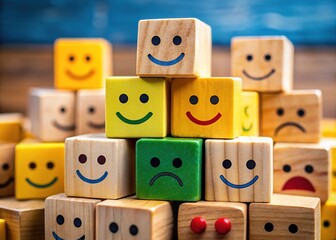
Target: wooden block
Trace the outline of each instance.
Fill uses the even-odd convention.
[[[211,71],[212,40],[211,31],[211,27],[198,19],[192,18],[181,18],[179,19],[159,19],[143,20],[139,21],[138,30],[137,59],[136,72],[138,76],[145,77],[167,77],[184,78],[189,77],[193,78],[198,77],[211,77]]]
[[[75,239],[79,240],[90,239],[95,239],[95,213],[96,205],[101,201],[97,199],[73,198],[67,197],[63,194],[59,194],[47,198],[45,202],[45,239],[48,240]]]
[[[110,43],[104,39],[98,38],[79,38],[75,39],[67,38],[56,39],[54,46],[54,80],[55,88],[76,90],[83,89],[98,89],[104,87],[104,77],[112,75],[112,47]]]
[[[336,192],[336,142],[331,148],[331,161],[332,169],[331,178],[332,192]],[[336,139],[333,140],[336,141]]]
[[[331,191],[331,166],[329,153],[330,149],[330,142],[324,140],[317,144],[276,143],[274,146],[274,192],[293,195],[312,196],[320,198],[322,203],[326,202]]]
[[[173,212],[170,203],[165,201],[153,201],[132,199],[126,198],[128,199],[114,200],[107,200],[97,204],[96,217],[97,221],[96,228],[96,239],[99,240],[117,239],[160,240],[171,240],[172,238],[174,222],[173,219]]]
[[[44,200],[35,200],[19,201],[12,198],[4,198],[0,200],[0,218],[5,220],[6,224],[6,234],[7,240],[29,240],[44,239]]]
[[[43,199],[51,195],[64,192],[64,143],[21,143],[16,145],[15,154],[15,197],[20,200],[25,199],[37,199],[41,198]]]
[[[336,119],[330,118],[324,118],[322,121],[322,135],[325,137],[332,137],[336,138]]]
[[[202,169],[202,158],[203,154],[202,147],[204,142],[200,139],[186,139],[176,138],[148,139],[144,138],[137,141],[136,148],[136,194],[138,198],[143,199],[171,200],[176,201],[197,201],[201,199]]]
[[[135,175],[134,171],[135,159],[135,142],[129,139],[110,139],[105,137],[104,134],[88,134],[84,135],[67,138],[65,142],[66,148],[65,193],[69,196],[96,198],[113,199],[124,197],[128,195],[134,194]]]
[[[35,88],[30,90],[29,109],[29,114],[31,121],[32,133],[38,138],[43,141],[48,142],[64,141],[65,138],[74,135],[75,125],[75,92],[65,90],[47,89]]]
[[[259,134],[259,96],[257,92],[242,91],[242,104],[241,102],[242,109],[242,136],[258,136]]]
[[[275,239],[280,240],[295,239],[316,240],[320,239],[320,216],[321,212],[320,207],[320,201],[318,198],[312,197],[292,196],[279,194],[274,194],[272,197],[272,202],[268,203],[252,203],[249,207],[249,240],[258,240]]]
[[[101,89],[97,90],[78,90],[76,94],[76,135],[91,133],[96,133],[105,132],[105,90]]]
[[[212,78],[205,78],[178,80],[173,80],[172,85],[172,106],[171,119],[172,123],[171,132],[174,137],[193,137],[216,138],[233,138],[239,136],[242,130],[241,125],[241,78],[230,78],[214,77]]]
[[[146,137],[165,137],[168,133],[169,105],[169,99],[170,95],[169,88],[169,81],[163,78],[150,78],[128,77],[109,77],[106,81],[106,133],[107,137],[133,138]]]
[[[261,135],[272,137],[275,142],[304,142],[313,143],[319,142],[321,135],[322,102],[321,93],[319,90],[294,90],[290,92],[274,94],[261,94]]]
[[[6,196],[10,196],[14,195],[14,170],[15,148],[15,144],[0,144],[0,197]]]
[[[336,236],[336,192],[333,192],[327,202],[321,206],[321,239],[324,240],[335,240]]]
[[[6,223],[4,219],[0,219],[0,239],[2,240],[6,240]]]
[[[239,137],[231,140],[209,139],[205,141],[205,200],[210,201],[249,202],[271,202],[273,175],[273,144],[271,138],[261,137]]]
[[[0,143],[3,142],[16,143],[20,141],[23,137],[23,130],[22,126],[23,120],[23,115],[19,113],[1,113],[0,116]]]
[[[259,37],[236,37],[232,39],[231,48],[232,57],[231,58],[231,76],[241,77],[243,80],[243,89],[261,92],[278,92],[291,90],[293,83],[293,72],[294,50],[293,43],[284,36],[263,36]]]
[[[215,202],[200,201],[195,203],[182,203],[178,212],[178,239],[183,240],[206,240],[229,239],[244,240],[246,239],[247,225],[247,205],[243,203]]]

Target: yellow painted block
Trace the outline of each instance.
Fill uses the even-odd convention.
[[[22,124],[23,118],[22,114],[16,113],[9,113],[5,114],[0,114],[0,142],[9,142],[16,143],[20,141],[23,137],[23,131]]]
[[[332,192],[335,192],[336,194],[336,137],[335,139],[335,143],[331,148],[331,157],[332,173],[331,179],[332,184],[331,182],[332,188]]]
[[[322,121],[322,135],[325,137],[336,137],[336,119],[328,118],[324,118]]]
[[[326,203],[321,206],[321,239],[324,240],[335,240],[336,238],[336,193],[333,193],[330,197]]]
[[[0,219],[0,239],[2,240],[6,240],[6,223],[4,219]]]
[[[140,137],[164,137],[168,134],[169,88],[169,82],[163,78],[150,78],[128,77],[109,77],[106,81],[106,136],[109,137],[135,138]]]
[[[64,143],[21,143],[16,146],[15,169],[15,193],[16,199],[32,199],[45,198],[54,194],[64,192]]]
[[[211,78],[207,78],[172,80],[172,114],[171,119],[172,125],[171,130],[173,137],[193,137],[216,138],[234,138],[240,135],[242,130],[241,123],[241,94],[242,82],[240,78],[225,77],[215,77]]]
[[[95,39],[77,38],[79,39],[56,39],[54,46],[54,68],[55,88],[76,90],[83,89],[95,89],[104,87],[104,80],[106,76],[112,75],[112,47],[110,43],[104,39],[97,38]]]
[[[243,91],[242,94],[242,105],[241,103],[242,109],[242,135],[245,136],[258,136],[259,134],[259,96],[257,92],[253,92]]]

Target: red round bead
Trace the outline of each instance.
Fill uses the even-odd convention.
[[[193,218],[190,224],[190,225],[191,230],[195,233],[199,233],[197,234],[203,233],[206,229],[206,220],[204,218],[200,217],[196,217],[194,218]]]
[[[224,234],[222,235],[229,233],[231,229],[231,224],[229,219],[223,218],[219,218],[215,223],[215,228],[218,234]]]

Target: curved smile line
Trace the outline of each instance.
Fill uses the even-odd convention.
[[[59,124],[55,119],[52,123],[53,126],[63,131],[73,131],[75,130],[75,126],[74,125],[68,126],[63,126]]]
[[[182,181],[176,174],[169,172],[162,172],[157,174],[150,180],[149,185],[152,186],[157,179],[161,177],[166,176],[174,178],[179,184],[182,188],[183,185],[183,182]]]
[[[303,132],[304,134],[306,131],[306,129],[304,127],[297,123],[293,122],[286,122],[282,124],[277,127],[274,132],[274,136],[277,136],[280,130],[284,128],[285,127],[289,126],[293,126],[297,128]]]
[[[258,179],[259,178],[257,174],[251,181],[250,181],[244,184],[238,185],[240,184],[234,184],[230,182],[226,179],[225,178],[223,175],[220,175],[220,179],[227,185],[232,188],[243,189],[241,188],[246,188],[254,184]]]
[[[100,124],[94,123],[90,121],[86,124],[90,127],[96,129],[101,129],[105,127],[105,122],[104,122]]]
[[[253,80],[263,80],[269,77],[273,74],[275,73],[275,69],[272,69],[269,73],[261,77],[254,77],[250,75],[244,70],[243,69],[243,74],[247,77]]]
[[[137,125],[137,124],[141,124],[148,120],[151,116],[152,118],[153,113],[152,112],[148,112],[144,117],[136,120],[132,120],[125,117],[119,112],[116,112],[117,117],[122,121],[128,124]]]
[[[253,126],[253,124],[252,122],[248,128],[245,128],[244,124],[243,127],[244,128],[242,128],[244,132],[247,132],[251,130]]]
[[[210,125],[214,123],[219,120],[219,119],[222,115],[219,113],[217,113],[217,115],[211,119],[209,120],[200,120],[195,118],[190,112],[189,110],[187,113],[186,111],[186,114],[190,121],[194,122],[195,124],[202,125]]]
[[[93,75],[95,72],[92,68],[89,72],[83,75],[78,75],[73,73],[69,70],[66,71],[66,74],[70,77],[76,80],[85,80]]]
[[[64,239],[60,237],[53,231],[52,234],[55,240],[64,240]],[[85,235],[84,235],[78,239],[76,240],[85,240]]]
[[[10,183],[14,181],[14,178],[12,177],[10,177],[7,181],[1,184],[0,183],[0,188],[4,188],[8,186]]]
[[[162,61],[157,59],[150,54],[148,54],[148,57],[150,61],[158,65],[163,66],[169,66],[174,65],[178,63],[184,58],[185,54],[183,53],[181,53],[177,58],[169,61]]]
[[[56,182],[57,182],[58,178],[56,176],[52,181],[46,184],[37,184],[33,182],[28,178],[25,179],[27,183],[34,187],[39,188],[46,188],[52,185]]]
[[[83,176],[79,170],[76,170],[76,173],[79,178],[83,181],[90,184],[96,184],[101,182],[108,176],[108,172],[106,170],[104,173],[100,178],[96,179],[90,179]]]

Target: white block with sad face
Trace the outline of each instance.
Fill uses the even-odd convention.
[[[142,20],[139,22],[138,33],[137,58],[137,64],[136,71],[138,76],[143,77],[184,77],[211,77],[211,62],[212,46],[211,27],[199,20],[194,18],[181,18],[179,19],[168,19]]]
[[[49,142],[62,142],[66,138],[74,135],[75,125],[75,93],[71,91],[65,90],[34,88],[30,90],[29,97],[29,115],[31,122],[31,130],[34,135],[42,141]]]
[[[261,137],[240,137],[230,140],[223,140],[217,139],[205,141],[205,151],[206,155],[205,160],[205,200],[210,201],[251,202],[268,202],[271,200],[273,177],[273,143],[271,138]]]
[[[134,184],[135,180],[134,165],[135,145],[134,141],[127,139],[112,139],[106,138],[104,134],[89,134],[67,138],[65,142],[66,152],[65,189],[65,193],[69,196],[110,199],[115,199],[127,196],[134,193]]]
[[[232,55],[231,60],[231,76],[240,77],[243,79],[243,90],[249,90],[261,92],[274,92],[287,91],[292,89],[293,81],[293,71],[294,49],[293,44],[284,36],[264,36],[260,37],[236,37],[232,39],[231,48]]]

